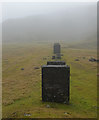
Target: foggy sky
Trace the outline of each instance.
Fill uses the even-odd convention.
[[[21,18],[23,17],[41,14],[41,15],[44,14],[50,14],[54,12],[60,12],[58,11],[67,12],[67,15],[69,11],[73,12],[72,8],[73,10],[75,7],[79,7],[75,9],[77,10],[75,11],[78,11],[80,6],[81,8],[82,9],[78,12],[85,10],[83,9],[87,9],[84,11],[88,12],[89,10],[89,13],[93,11],[95,15],[97,10],[97,8],[96,10],[97,4],[96,2],[84,3],[72,3],[74,2],[68,3],[27,3],[29,2],[25,3],[21,3],[15,2],[17,3],[10,2],[12,3],[3,3],[2,8],[2,14],[3,20],[14,18]]]
[[[30,3],[7,3],[3,5],[3,21],[4,19],[3,26],[3,41],[31,41],[35,40],[46,41],[60,40],[65,41],[71,41],[88,40],[92,40],[90,41],[96,40],[97,36],[97,7],[96,3],[34,3],[36,4]]]

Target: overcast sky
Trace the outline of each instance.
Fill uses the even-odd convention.
[[[3,31],[6,33],[5,40],[8,39],[13,41],[13,40],[17,41],[18,40],[23,40],[23,36],[24,36],[24,40],[48,40],[46,41],[52,40],[50,41],[57,40],[69,40],[73,41],[82,40],[91,40],[96,39],[97,16],[97,3],[86,3],[82,2],[84,3],[7,3],[3,4],[3,20],[6,20],[3,25]],[[6,19],[15,19],[13,20],[8,20]]]
[[[27,2],[28,3],[23,2],[21,3],[15,2],[17,3],[8,2],[10,3],[3,3],[2,8],[2,19],[3,21],[7,19],[18,18],[29,16],[36,15],[50,14],[55,12],[59,12],[61,10],[65,10],[67,9],[68,11],[68,6],[70,9],[70,6],[72,10],[73,7],[76,7],[77,3],[56,3],[58,4],[54,3],[33,3]],[[88,4],[90,4],[90,6],[92,5],[93,7],[93,3],[89,2],[91,3],[86,3],[86,4],[82,3],[80,3],[80,7],[84,5],[83,4],[86,6],[84,7],[88,6]],[[97,8],[97,4],[95,1],[94,6],[94,10],[96,6]]]

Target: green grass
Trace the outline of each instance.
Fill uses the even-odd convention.
[[[73,118],[92,118],[97,116],[97,70],[97,66],[96,62],[90,62],[87,60],[91,57],[95,57],[96,59],[96,50],[92,49],[93,50],[87,49],[80,49],[62,48],[62,53],[65,55],[61,58],[70,66],[70,75],[71,73],[70,80],[70,105],[60,104],[58,103],[42,102],[41,97],[41,68],[39,69],[34,69],[35,66],[41,67],[41,65],[46,64],[47,61],[50,60],[53,53],[52,46],[53,48],[52,44],[44,44],[38,43],[39,44],[34,43],[36,44],[26,44],[22,45],[22,44],[3,45],[3,70],[2,92],[3,98],[2,102],[3,118],[12,118],[10,117],[19,118],[29,118],[27,117],[36,118],[68,118],[66,117]],[[30,116],[24,116],[24,113],[30,114]],[[77,57],[80,61],[74,61]],[[47,108],[46,105],[50,105],[50,108]],[[44,57],[48,58],[46,59],[48,60],[43,60]],[[21,68],[25,68],[22,72]],[[82,58],[85,57],[85,59]]]

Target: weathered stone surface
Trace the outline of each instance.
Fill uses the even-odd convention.
[[[21,68],[21,70],[24,70],[24,68]]]
[[[75,61],[79,61],[79,59],[75,59]]]
[[[56,56],[57,59],[61,59],[61,54],[59,53],[57,53]]]
[[[67,64],[63,61],[49,61],[48,60],[47,65],[64,65]]]
[[[97,59],[97,62],[99,62],[99,59]]]
[[[40,69],[40,67],[34,67],[34,69]]]
[[[94,62],[98,61],[94,58],[90,58],[89,61]]]
[[[61,47],[59,43],[55,43],[54,46],[54,54],[60,53],[61,51]]]
[[[42,101],[56,102],[63,103],[69,103],[69,94],[70,78],[70,67],[66,65],[44,65],[42,67]],[[47,63],[50,64],[50,62]],[[56,64],[58,62],[54,63]],[[63,64],[65,62],[61,63]]]

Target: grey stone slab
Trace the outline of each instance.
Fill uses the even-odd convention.
[[[70,92],[69,94],[70,88],[70,67],[66,65],[46,65],[42,66],[42,101],[54,102],[65,103],[69,103],[69,96]]]
[[[59,53],[57,53],[56,56],[57,59],[61,59],[61,54]]]
[[[49,61],[48,60],[47,65],[64,65],[67,64],[63,61]]]
[[[59,43],[55,43],[54,46],[54,54],[60,53],[61,51],[61,47]]]

